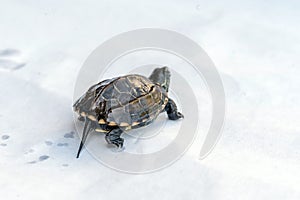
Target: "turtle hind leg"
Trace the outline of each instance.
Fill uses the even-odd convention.
[[[106,132],[105,140],[106,140],[108,144],[112,144],[118,147],[118,148],[122,148],[123,147],[124,139],[120,137],[123,132],[120,128],[116,128],[118,129],[114,129],[107,133]]]
[[[165,107],[165,111],[167,112],[168,116],[169,119],[172,120],[176,120],[182,118],[184,118],[183,114],[181,114],[181,113],[177,111],[177,107],[175,103],[172,99],[169,98],[167,105]]]

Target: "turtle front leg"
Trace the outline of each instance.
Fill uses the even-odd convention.
[[[181,114],[181,113],[177,111],[177,107],[175,103],[172,99],[169,98],[167,105],[165,107],[165,111],[167,112],[168,116],[169,119],[172,120],[176,120],[182,118],[184,118],[183,114]]]
[[[122,148],[123,147],[124,139],[120,137],[123,131],[119,128],[115,129],[114,129],[106,134],[105,139],[106,140],[108,144],[112,144],[118,147],[118,148]]]

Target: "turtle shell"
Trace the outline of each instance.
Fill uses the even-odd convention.
[[[112,79],[108,79],[101,82],[90,87],[88,91],[80,98],[75,102],[74,107],[75,111],[79,113],[80,116],[86,117],[101,124],[105,124],[112,126],[126,127],[126,129],[140,127],[151,123],[164,109],[168,101],[167,93],[163,88],[156,84],[155,84],[145,77],[140,75],[128,75]]]

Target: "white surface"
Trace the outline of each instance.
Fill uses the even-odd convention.
[[[0,139],[0,154],[0,198],[9,199],[184,199],[300,199],[300,145],[299,124],[300,112],[299,50],[300,37],[299,22],[299,1],[252,1],[248,3],[237,1],[132,1],[77,1],[49,1],[42,3],[30,0],[22,1],[1,1],[0,12],[0,49],[16,49],[9,55],[0,55],[0,136],[9,135],[7,140]],[[161,171],[144,175],[132,175],[119,173],[100,164],[84,151],[79,160],[74,157],[79,141],[77,134],[72,138],[64,138],[65,134],[74,130],[71,106],[74,83],[79,69],[90,52],[105,40],[121,32],[144,27],[165,28],[181,32],[199,43],[207,52],[218,68],[224,81],[227,98],[227,119],[222,138],[212,153],[203,161],[197,160],[201,142],[199,138],[183,158],[171,166]],[[45,161],[38,161],[42,155],[50,156]],[[44,141],[50,141],[53,145],[47,145]],[[33,165],[27,162],[37,161]]]

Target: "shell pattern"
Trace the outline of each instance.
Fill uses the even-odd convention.
[[[79,113],[80,116],[87,117],[91,120],[103,125],[124,127],[127,129],[135,128],[149,124],[163,111],[168,101],[167,92],[158,85],[154,83],[144,76],[134,74],[105,80],[90,87],[88,91],[74,103],[74,110]]]

